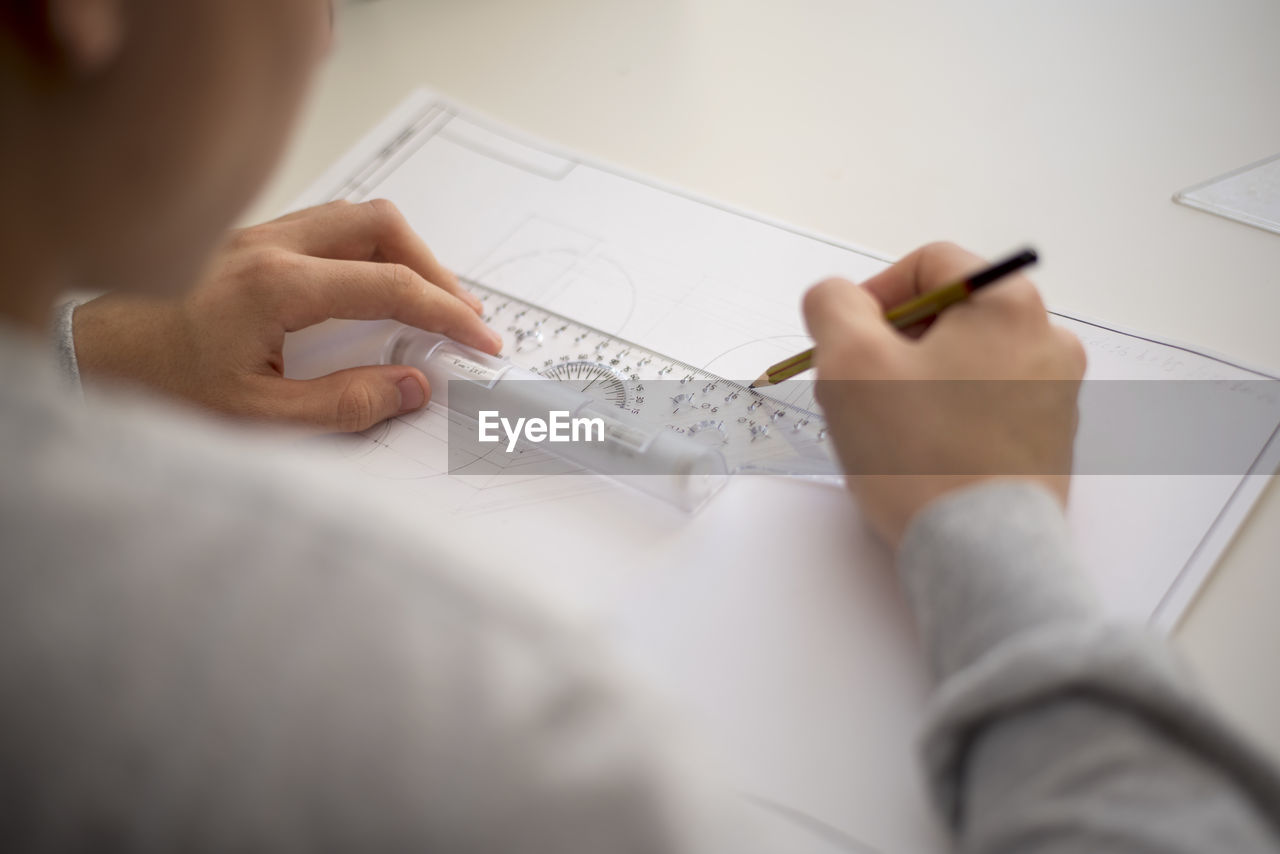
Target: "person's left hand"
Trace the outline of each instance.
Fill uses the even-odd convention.
[[[285,334],[331,318],[390,319],[443,334],[492,354],[501,348],[501,338],[480,319],[481,306],[438,261],[391,203],[381,200],[360,204],[338,202],[301,211],[257,227],[234,232],[215,257],[203,281],[179,300],[109,294],[75,309],[74,340],[82,380],[89,389],[100,379],[130,379],[213,411],[251,419],[290,422],[321,431],[360,431],[395,415],[419,409],[431,395],[427,380],[416,368],[382,365],[352,368],[309,381],[285,379],[282,353]]]

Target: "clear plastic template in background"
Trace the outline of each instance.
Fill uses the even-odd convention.
[[[1175,195],[1175,201],[1188,206],[1280,234],[1280,154],[1263,161],[1244,167],[1182,191]]]

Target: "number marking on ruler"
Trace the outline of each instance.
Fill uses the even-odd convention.
[[[504,336],[504,355],[517,365],[558,381],[569,383],[605,403],[720,448],[733,469],[799,474],[838,474],[828,443],[825,421],[818,412],[779,400],[737,383],[467,279],[463,284],[484,303],[483,319]]]

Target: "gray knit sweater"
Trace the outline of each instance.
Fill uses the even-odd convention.
[[[255,440],[143,401],[86,404],[67,391],[42,347],[11,329],[0,329],[0,834],[5,850],[560,852],[747,852],[769,844],[720,801],[618,672],[513,588],[500,586],[358,485],[333,480]],[[1141,632],[1108,626],[1078,579],[1062,514],[1048,494],[1028,484],[996,483],[956,493],[932,505],[911,525],[899,555],[900,572],[938,682],[925,739],[925,770],[956,849],[968,852],[1199,852],[1229,854],[1280,850],[1280,786],[1273,771],[1192,694],[1163,644]],[[62,339],[64,378],[75,368],[68,311]]]

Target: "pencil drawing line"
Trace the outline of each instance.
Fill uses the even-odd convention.
[[[788,334],[756,338],[726,350],[705,362],[700,368],[707,371],[709,366],[737,351],[771,341],[792,340],[799,339],[804,340],[805,336],[798,334]]]

